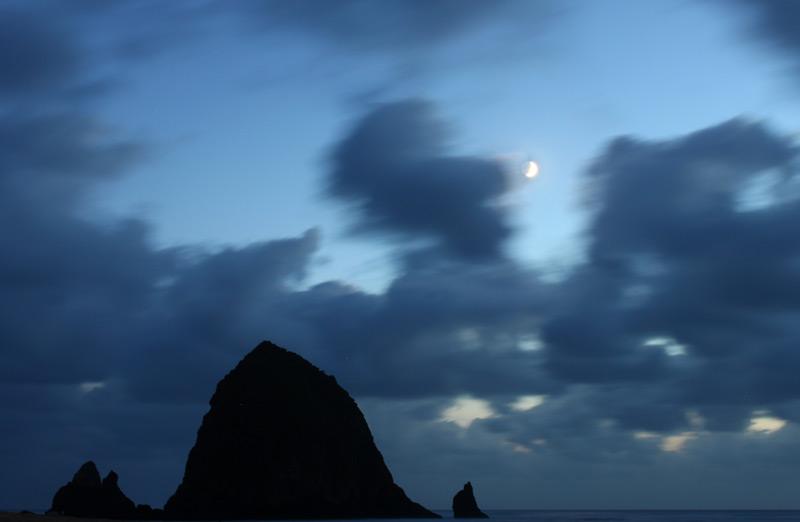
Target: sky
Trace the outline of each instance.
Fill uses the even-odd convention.
[[[119,474],[121,489],[136,502],[161,507],[181,481],[185,462],[217,382],[263,339],[295,351],[335,378],[359,403],[395,480],[412,499],[432,509],[445,509],[468,480],[482,509],[800,509],[800,234],[799,121],[800,101],[800,4],[791,0],[379,0],[200,0],[191,2],[4,0],[0,4],[0,420],[0,509],[46,509],[55,493],[87,459]],[[523,175],[530,160],[541,168],[533,180]]]

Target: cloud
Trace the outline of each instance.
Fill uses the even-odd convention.
[[[43,103],[0,113],[0,338],[0,412],[8,421],[2,443],[2,460],[25,472],[14,478],[0,473],[5,505],[44,506],[53,492],[74,473],[75,464],[92,457],[133,470],[131,478],[140,494],[165,496],[178,480],[197,423],[218,379],[249,349],[266,335],[258,327],[265,318],[247,316],[261,296],[280,295],[303,277],[318,239],[314,230],[296,239],[269,241],[214,252],[191,246],[160,248],[153,244],[150,224],[141,219],[96,220],[85,216],[88,195],[98,184],[117,179],[150,156],[151,146],[128,136],[85,111],[57,109],[59,93],[42,88],[30,95]],[[145,476],[157,469],[164,482]],[[69,74],[58,80],[69,84]]]
[[[35,3],[10,0],[2,11],[5,28],[0,35],[0,94],[10,99],[43,102],[43,97],[57,95],[46,102],[94,103],[103,95],[137,84],[137,78],[129,75],[137,63],[184,51],[191,45],[205,48],[200,53],[217,52],[235,40],[251,45],[256,37],[260,46],[270,47],[270,59],[278,60],[253,70],[244,84],[253,87],[278,82],[284,87],[287,81],[302,85],[313,75],[316,81],[348,71],[348,77],[367,62],[379,72],[368,85],[352,85],[350,96],[380,99],[418,77],[477,63],[492,67],[501,62],[516,63],[528,59],[534,46],[564,6],[551,1],[499,0],[495,2],[444,0],[433,3],[401,0],[390,0],[378,6],[362,0],[349,0],[331,3],[321,0],[229,2],[214,0],[199,3],[163,5],[152,1],[109,3],[89,1],[62,2],[44,1]]]
[[[287,3],[278,1],[266,2],[254,2],[254,7],[263,17],[263,22],[270,25],[287,24],[309,33],[361,51],[383,50],[390,49],[396,51],[407,47],[426,48],[453,38],[476,27],[496,22],[498,18],[524,8],[531,10],[531,6],[523,6],[524,2],[512,0],[501,0],[489,3],[478,0],[445,0],[433,3],[421,1],[389,0],[378,5],[360,0],[348,0],[331,4],[322,0],[302,0],[297,2]],[[540,12],[545,11],[545,3],[540,2],[532,10]]]
[[[599,477],[605,466],[670,466],[664,447],[709,464],[726,457],[714,452],[712,439],[753,456],[764,450],[746,437],[773,437],[783,449],[800,416],[800,389],[796,381],[800,276],[795,235],[798,212],[797,145],[762,122],[738,119],[670,140],[614,139],[587,171],[587,261],[559,283],[548,283],[504,254],[504,245],[513,232],[505,209],[496,202],[510,189],[505,174],[494,160],[453,154],[447,130],[430,103],[415,100],[374,106],[343,135],[329,159],[328,195],[349,205],[355,232],[392,240],[399,258],[398,274],[383,293],[370,293],[339,280],[304,286],[320,246],[319,231],[214,250],[192,245],[158,248],[151,239],[151,225],[140,218],[101,223],[79,216],[88,191],[147,159],[151,148],[85,113],[44,108],[0,114],[0,338],[0,412],[11,421],[0,437],[0,460],[13,463],[0,476],[7,496],[39,506],[88,457],[113,465],[132,486],[123,486],[136,500],[160,504],[179,480],[184,458],[216,381],[264,337],[296,351],[331,374],[374,412],[384,406],[399,409],[407,428],[376,413],[376,432],[393,434],[382,446],[389,456],[411,446],[415,465],[436,459],[442,470],[435,483],[439,499],[479,459],[488,480],[498,468],[516,479],[531,469],[594,469]],[[490,404],[493,415],[462,428],[440,422],[442,412],[466,395]],[[788,421],[773,433],[747,432],[754,419],[769,417]],[[528,395],[542,396],[540,405],[523,411],[512,405]],[[397,467],[406,478],[415,476],[410,463]],[[48,490],[41,493],[37,474],[48,476]]]
[[[125,314],[131,313],[147,299],[141,283],[154,279],[162,268],[170,264],[169,256],[154,252],[149,245],[147,224],[135,219],[124,220],[107,227],[98,227],[76,217],[77,204],[89,186],[101,180],[112,179],[142,158],[143,144],[116,137],[91,118],[76,113],[53,113],[37,114],[4,113],[0,119],[0,241],[3,253],[0,257],[0,283],[4,289],[0,304],[3,311],[0,328],[6,341],[1,349],[5,357],[2,373],[7,381],[65,382],[69,379],[97,380],[113,355],[96,349],[112,342]]]
[[[332,77],[359,80],[351,86],[351,100],[360,106],[366,101],[384,101],[417,92],[419,80],[441,77],[443,71],[471,72],[475,66],[490,73],[481,77],[484,82],[500,64],[509,67],[526,62],[538,51],[537,47],[567,6],[564,2],[511,0],[488,2],[477,0],[442,0],[435,2],[412,0],[389,0],[377,4],[362,0],[346,0],[332,3],[321,0],[302,0],[295,2],[270,1],[226,4],[230,14],[244,22],[245,34],[257,35],[274,48],[285,47],[286,42],[293,42],[292,63],[301,64],[304,80],[311,74],[326,82]],[[286,82],[287,75],[277,77],[265,70],[259,82]],[[371,71],[366,78],[363,71]]]
[[[534,370],[552,385],[541,389],[542,403],[527,411],[514,410],[510,396],[487,389],[473,394],[491,401],[495,416],[474,422],[470,429],[484,429],[498,436],[524,454],[546,458],[560,455],[573,461],[618,463],[664,470],[664,453],[688,455],[697,463],[725,458],[708,449],[716,441],[768,454],[779,439],[796,419],[800,390],[792,376],[797,364],[800,330],[792,319],[798,311],[799,249],[792,237],[800,211],[800,180],[797,175],[797,144],[761,122],[736,119],[671,140],[647,141],[624,137],[611,142],[586,172],[586,203],[592,214],[587,226],[587,261],[542,294],[550,297],[527,331],[538,339]],[[769,433],[753,433],[753,420],[770,416],[782,428]],[[763,436],[760,449],[746,437]],[[750,201],[756,185],[759,201]]]
[[[753,18],[755,36],[771,44],[791,56],[800,49],[800,37],[797,33],[796,26],[796,21],[800,15],[800,6],[792,0],[728,0],[731,5],[748,10]]]
[[[663,408],[700,413],[708,430],[738,430],[747,426],[754,409],[770,409],[786,401],[797,399],[800,389],[782,376],[785,368],[794,367],[800,331],[788,318],[799,310],[800,271],[796,262],[800,250],[791,237],[800,212],[795,143],[758,122],[734,120],[671,141],[651,142],[622,138],[612,142],[589,170],[589,204],[594,211],[588,230],[590,260],[563,283],[562,308],[543,322],[541,331],[545,345],[546,365],[552,375],[568,381],[584,383],[617,383],[648,397]],[[602,413],[623,425],[657,431],[675,429],[681,422],[649,427],[647,409],[636,406]],[[757,207],[742,207],[741,202],[754,183],[763,185],[768,198]],[[659,419],[679,419],[673,412],[661,411]],[[683,348],[671,354],[661,347],[680,344]]]
[[[298,351],[338,377],[348,388],[370,396],[407,396],[445,395],[467,391],[538,393],[544,385],[528,382],[535,358],[512,350],[543,301],[538,281],[502,259],[493,259],[503,271],[454,260],[426,271],[409,269],[388,294],[374,295],[335,280],[302,290],[301,284],[317,251],[319,232],[311,230],[301,236],[212,250],[195,246],[155,247],[147,221],[131,218],[102,222],[83,217],[87,193],[97,185],[118,178],[150,155],[150,145],[129,138],[88,114],[44,108],[31,113],[9,112],[0,115],[0,186],[0,251],[0,336],[5,340],[0,350],[0,410],[16,422],[9,428],[15,442],[2,445],[4,459],[28,470],[7,494],[28,505],[41,505],[47,492],[33,486],[43,469],[23,466],[24,456],[46,456],[53,466],[47,470],[52,492],[86,458],[102,459],[120,471],[130,470],[131,496],[159,505],[176,484],[197,423],[217,380],[264,337]],[[476,179],[466,176],[473,187],[455,192],[460,206],[455,208],[501,224],[503,215],[478,209],[487,192]],[[499,182],[500,173],[486,161],[422,154],[419,163],[467,164]],[[442,298],[437,308],[422,308],[425,290],[435,283]],[[432,218],[423,226],[449,241],[455,234]],[[466,334],[476,342],[475,353],[466,354],[457,349]],[[407,166],[405,154],[386,149],[401,170]],[[55,443],[43,433],[59,433],[56,458],[47,448]],[[155,481],[144,476],[157,468],[163,480]],[[414,177],[412,184],[427,189],[428,181]],[[387,215],[404,226],[404,213]],[[489,348],[502,336],[505,348]],[[491,382],[484,378],[493,373],[504,376]],[[437,195],[445,196],[437,182],[432,184]],[[13,481],[8,475],[0,475],[3,485]]]
[[[509,183],[499,162],[482,158],[451,156],[447,154],[448,143],[444,124],[436,118],[431,104],[416,99],[379,106],[366,115],[337,147],[333,155],[333,170],[329,183],[329,193],[333,196],[352,203],[356,214],[355,231],[393,233],[405,239],[423,238],[432,239],[451,253],[467,258],[487,258],[500,256],[502,243],[512,232],[497,199],[509,189]]]
[[[53,491],[86,457],[106,461],[132,482],[128,492],[139,500],[160,504],[177,482],[198,421],[217,381],[252,347],[266,337],[301,353],[340,380],[351,392],[370,397],[450,397],[461,393],[527,395],[553,391],[553,384],[536,370],[539,354],[517,350],[529,336],[548,297],[537,276],[494,254],[475,264],[471,255],[432,256],[432,263],[409,263],[387,293],[373,294],[334,280],[303,289],[303,280],[318,249],[319,232],[311,230],[301,236],[212,250],[190,245],[159,249],[152,243],[150,224],[138,218],[101,223],[81,217],[87,192],[97,184],[115,179],[149,156],[149,145],[124,137],[87,114],[44,110],[34,114],[6,113],[0,120],[4,149],[0,166],[2,232],[0,266],[0,334],[5,341],[0,351],[2,411],[15,418],[12,443],[3,446],[23,468],[22,455],[48,455],[50,440],[41,433],[61,433],[48,475]],[[443,144],[406,142],[412,161],[404,151],[387,147],[385,160],[397,165],[390,168],[401,173],[408,165],[467,164],[501,184],[502,175],[491,162],[428,152]],[[465,176],[470,187],[455,188],[454,220],[464,211],[502,226],[503,213],[479,209],[491,192],[476,178]],[[433,217],[408,233],[428,235],[445,246],[464,240]],[[39,469],[32,466],[11,492],[18,499],[37,506],[44,501],[31,496]],[[410,184],[447,197],[439,182],[413,177]],[[405,213],[387,214],[390,229],[405,230]],[[416,129],[435,129],[431,122],[422,118]],[[425,416],[435,420],[441,413],[434,407]],[[145,477],[157,468],[162,481]]]
[[[17,97],[48,92],[63,87],[71,81],[82,66],[82,56],[72,38],[48,16],[44,12],[16,6],[7,6],[0,10],[0,95]]]
[[[87,183],[115,178],[144,157],[146,145],[137,141],[121,137],[111,128],[88,114],[71,111],[46,111],[39,113],[27,113],[11,112],[4,114],[0,123],[0,138],[2,142],[3,156],[0,160],[0,182],[13,183],[18,196],[20,191],[45,190],[45,186],[70,193],[83,192]],[[68,199],[61,195],[55,199]]]
[[[89,2],[54,2],[46,0],[34,3],[15,0],[8,0],[0,10],[0,106],[12,110],[24,110],[29,113],[52,107],[71,107],[92,103],[120,86],[119,78],[108,74],[115,66],[103,46],[109,34],[97,29],[105,24],[93,26],[91,18],[83,15],[94,10],[87,8]]]

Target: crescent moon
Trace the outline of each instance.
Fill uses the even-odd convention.
[[[539,168],[537,164],[533,161],[529,161],[525,175],[528,178],[533,178],[538,174],[539,170]]]

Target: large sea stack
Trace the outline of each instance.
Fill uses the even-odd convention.
[[[245,357],[218,385],[188,458],[183,481],[165,506],[167,518],[189,520],[362,518],[440,518],[412,500],[393,481],[362,414],[355,402],[336,381],[298,355],[264,341]]]

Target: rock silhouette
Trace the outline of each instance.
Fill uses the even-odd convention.
[[[82,465],[71,481],[57,491],[53,499],[51,511],[64,515],[76,517],[95,518],[129,519],[136,518],[136,508],[133,502],[125,496],[119,487],[117,474],[112,470],[101,483],[99,473],[94,462],[88,461]]]
[[[353,399],[336,381],[298,355],[264,341],[247,355],[218,385],[188,458],[183,481],[164,507],[167,518],[187,520],[364,518],[441,518],[408,498],[402,489],[394,483],[361,412]]]
[[[136,507],[136,520],[165,520],[165,515],[163,509],[153,509],[150,505],[146,504],[138,504]]]
[[[467,482],[462,489],[454,496],[452,505],[454,516],[454,518],[490,518],[479,509],[473,493],[473,488],[470,482]]]

